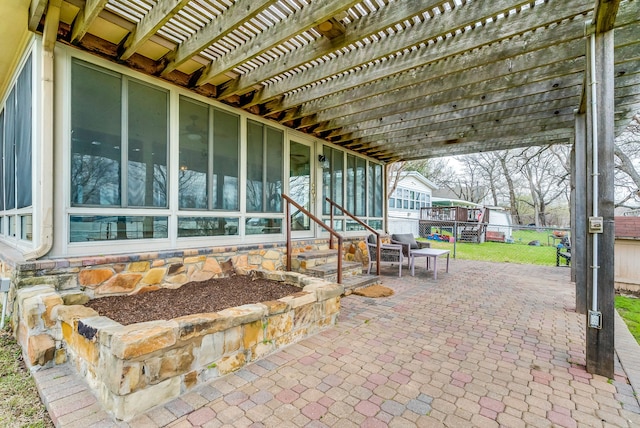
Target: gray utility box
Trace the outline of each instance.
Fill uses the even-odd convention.
[[[11,284],[10,278],[0,278],[0,292],[8,292],[10,288],[10,284]]]

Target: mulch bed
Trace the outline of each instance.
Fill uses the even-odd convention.
[[[168,320],[178,317],[193,314],[215,312],[228,308],[278,299],[302,291],[299,287],[281,282],[254,278],[244,275],[233,275],[226,278],[212,279],[207,281],[187,283],[177,289],[162,289],[134,295],[104,297],[92,300],[85,305],[95,310],[101,315],[125,325],[141,322],[157,320]]]

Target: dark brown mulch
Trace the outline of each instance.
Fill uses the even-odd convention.
[[[263,279],[255,279],[249,276],[241,275],[233,275],[227,278],[213,279],[207,281],[187,283],[177,289],[162,289],[134,295],[104,297],[92,300],[85,305],[94,309],[101,315],[125,325],[141,322],[157,320],[167,320],[186,315],[213,312],[237,306],[275,300],[302,290],[298,287],[280,282]]]

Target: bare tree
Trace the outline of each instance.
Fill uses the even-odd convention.
[[[503,176],[507,186],[510,209],[511,214],[517,225],[518,224],[522,224],[522,218],[520,213],[518,197],[517,196],[515,186],[515,181],[516,177],[514,177],[517,173],[513,167],[516,163],[514,160],[514,151],[498,151],[494,153],[501,167]]]
[[[615,174],[616,198],[616,207],[621,207],[637,209],[640,205],[640,114],[636,114],[629,126],[621,136],[617,139],[614,151],[616,159]]]
[[[568,192],[568,186],[563,164],[565,163],[568,156],[568,148],[551,150],[551,146],[544,146],[542,147],[535,147],[522,150],[518,156],[518,162],[520,171],[527,180],[531,199],[529,203],[533,209],[534,213],[534,222],[536,226],[543,226],[547,225],[547,209],[549,205]]]
[[[410,171],[417,171],[439,187],[447,187],[448,184],[456,180],[456,173],[446,158],[431,158],[422,160],[405,162],[401,161],[392,163],[387,166],[388,180],[388,197],[391,197],[396,189],[400,180]]]
[[[484,172],[484,168],[480,166],[480,160],[474,155],[469,155],[456,158],[463,165],[463,171],[459,172],[455,180],[446,183],[447,188],[460,199],[476,203],[482,203],[490,191],[490,186],[487,181]]]

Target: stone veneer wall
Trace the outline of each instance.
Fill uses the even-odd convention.
[[[292,272],[283,272],[286,264],[286,246],[282,243],[229,247],[221,247],[94,257],[42,260],[31,262],[2,260],[3,266],[10,273],[12,280],[10,295],[13,328],[29,367],[36,369],[71,360],[94,388],[102,403],[120,419],[127,419],[146,409],[178,395],[198,383],[237,369],[243,365],[334,322],[339,310],[339,297],[344,291],[341,286]],[[212,314],[202,314],[171,320],[123,326],[83,306],[90,298],[151,291],[161,288],[176,288],[188,282],[225,276],[231,269],[241,275],[257,270],[270,277],[304,287],[301,294],[277,301],[234,308]],[[357,238],[343,243],[344,258],[349,261],[367,262],[366,245]],[[295,241],[292,257],[303,252],[328,249],[328,240]]]
[[[176,397],[198,384],[237,370],[246,364],[335,323],[340,310],[340,297],[345,290],[342,286],[294,272],[273,272],[255,271],[261,276],[299,286],[302,291],[278,300],[226,309],[215,313],[194,314],[165,321],[152,321],[124,326],[108,318],[100,316],[93,309],[79,305],[66,305],[61,295],[50,285],[39,285],[18,289],[16,299],[17,338],[26,354],[27,364],[32,367],[60,364],[70,360],[92,388],[103,406],[119,419],[128,420],[156,405]]]
[[[241,274],[251,270],[279,271],[286,268],[286,246],[282,243],[225,247],[214,247],[194,249],[107,256],[40,260],[29,262],[16,263],[12,272],[12,283],[18,288],[44,284],[52,286],[59,292],[66,303],[86,303],[82,299],[113,295],[128,294],[154,290],[160,288],[176,288],[190,281],[201,281],[216,277],[223,277],[227,271],[232,269]],[[366,263],[367,259],[366,248],[360,237],[343,242],[344,256],[345,260]],[[302,252],[329,249],[328,242],[325,238],[316,240],[295,241],[293,245],[292,258]],[[11,293],[10,302],[16,294]]]

